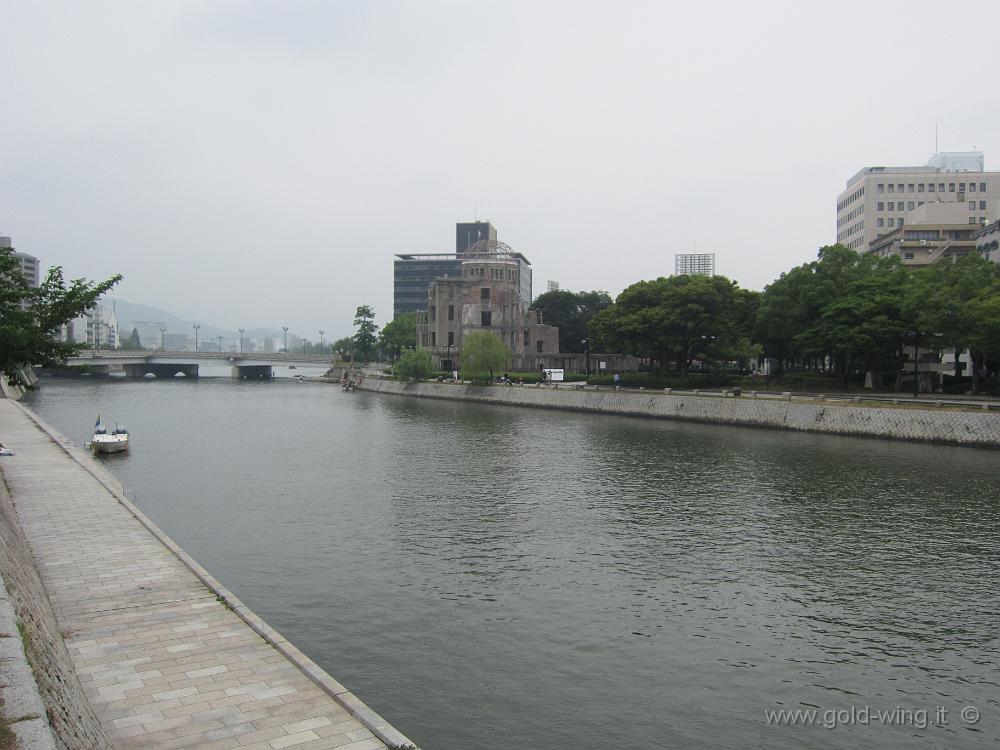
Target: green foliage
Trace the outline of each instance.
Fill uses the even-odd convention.
[[[379,346],[383,353],[391,360],[399,359],[404,349],[416,349],[416,313],[404,313],[384,326],[379,336]]]
[[[497,336],[485,331],[474,331],[464,336],[459,357],[460,369],[463,377],[473,378],[477,377],[490,376],[505,369],[512,355],[508,347]]]
[[[54,331],[91,307],[122,278],[119,274],[99,283],[93,283],[79,278],[65,283],[60,266],[52,268],[38,287],[31,287],[21,273],[20,264],[10,248],[0,248],[0,371],[5,372],[11,385],[26,385],[16,373],[22,366],[63,366],[68,358],[83,348],[82,344],[59,342],[52,337]]]
[[[543,323],[559,327],[560,352],[583,353],[586,348],[584,341],[588,339],[588,325],[595,315],[613,304],[609,294],[603,291],[573,292],[566,290],[558,290],[545,293],[536,298],[532,304],[531,309],[541,311]]]
[[[694,358],[699,357],[721,360],[749,358],[755,351],[750,338],[758,297],[757,293],[739,288],[735,282],[721,276],[683,275],[636,283],[624,290],[613,305],[594,316],[590,325],[597,346],[607,351],[621,351],[658,360],[661,374],[666,372],[668,363],[673,362],[683,377]]]
[[[133,329],[130,336],[121,342],[118,347],[120,350],[133,351],[143,350],[144,348],[141,343],[141,340],[138,332],[136,328]]]
[[[357,361],[363,362],[371,360],[375,352],[375,348],[378,340],[377,336],[378,328],[374,322],[375,312],[369,305],[362,305],[357,308],[354,321],[354,325],[357,330],[353,338],[353,354]]]
[[[427,350],[407,349],[401,355],[393,368],[393,373],[402,379],[419,381],[427,379],[434,371],[431,355]]]
[[[345,359],[349,359],[351,354],[353,339],[349,336],[338,339],[331,344],[331,351],[335,353],[340,351]]]

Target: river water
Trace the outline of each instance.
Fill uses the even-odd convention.
[[[77,443],[86,443],[97,413],[129,425],[132,454],[104,460],[145,513],[261,616],[423,748],[474,749],[994,747],[1000,737],[1000,487],[997,452],[400,398],[287,380],[244,382],[204,377],[199,380],[46,380],[26,403]],[[814,710],[785,727],[767,711]]]

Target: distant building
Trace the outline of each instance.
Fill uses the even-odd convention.
[[[702,275],[711,276],[715,275],[715,253],[680,253],[675,255],[675,275]]]
[[[263,349],[264,353],[270,354],[275,352],[275,343],[273,337],[267,336],[264,340],[263,345]]]
[[[14,252],[13,257],[20,262],[21,272],[32,287],[38,287],[40,280],[40,267],[39,260],[35,257],[26,253]],[[7,236],[0,236],[0,248],[13,248],[12,239]]]
[[[547,283],[547,291],[550,292],[559,291],[560,287],[559,282],[550,280]]]
[[[511,365],[514,370],[536,370],[540,362],[546,362],[559,352],[558,328],[544,324],[538,312],[530,311],[530,281],[526,299],[521,278],[528,261],[508,247],[495,241],[481,241],[468,249],[458,278],[438,279],[430,285],[422,311],[417,314],[417,346],[430,351],[436,366],[448,371],[456,367],[464,336],[474,331],[486,331],[495,335],[508,346],[513,354]]]
[[[456,223],[456,254],[462,255],[473,245],[481,241],[497,241],[497,229],[488,221]]]
[[[994,262],[1000,263],[1000,220],[991,223],[983,227],[973,234],[973,238],[976,243],[976,251],[980,253],[983,257]]]
[[[916,268],[927,266],[947,257],[959,257],[977,251],[977,242],[974,237],[981,228],[965,223],[966,216],[965,208],[961,203],[926,203],[908,214],[905,223],[872,241],[867,251],[880,256],[899,256],[904,266]]]
[[[120,343],[119,323],[112,305],[99,304],[59,327],[58,338],[63,341],[80,343],[91,349],[117,349]]]
[[[460,278],[461,264],[465,258],[499,253],[509,254],[519,260],[518,287],[522,297],[529,306],[532,298],[532,281],[531,264],[522,254],[513,252],[510,248],[496,239],[496,229],[488,222],[472,222],[456,224],[456,253],[397,254],[394,264],[394,290],[393,313],[394,319],[405,313],[426,310],[428,288],[434,281],[444,278]],[[464,244],[469,240],[475,240],[469,244]]]
[[[837,242],[860,252],[866,252],[878,237],[889,233],[909,222],[907,214],[929,203],[958,203],[965,211],[962,222],[977,226],[1000,219],[1000,171],[986,171],[983,152],[967,152],[946,152],[935,154],[926,165],[895,167],[876,166],[863,168],[848,180],[845,190],[838,196],[836,206],[836,234]]]
[[[187,333],[175,333],[163,332],[161,339],[163,349],[167,351],[186,351],[190,348],[193,351],[193,339],[189,339]],[[161,345],[158,341],[157,348]]]

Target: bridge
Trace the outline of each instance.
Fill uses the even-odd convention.
[[[130,351],[112,350],[84,350],[66,361],[72,366],[86,366],[95,375],[106,375],[114,368],[121,367],[127,377],[140,378],[150,375],[157,377],[173,377],[177,375],[197,378],[199,364],[230,364],[232,378],[255,379],[270,379],[273,375],[273,367],[277,365],[309,364],[316,365],[330,364],[333,358],[328,355],[286,353],[177,351],[151,350]]]

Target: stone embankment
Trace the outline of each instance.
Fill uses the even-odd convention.
[[[842,400],[832,402],[820,397],[802,399],[737,397],[714,394],[677,393],[650,391],[532,386],[474,386],[457,383],[409,383],[369,377],[362,380],[358,389],[388,394],[485,403],[720,424],[795,430],[840,435],[928,442],[1000,449],[1000,411],[964,411],[928,406],[873,406]]]
[[[8,743],[14,733],[18,750],[103,750],[109,748],[199,748],[257,750],[339,748],[365,750],[414,747],[412,743],[251,611],[184,552],[123,496],[121,485],[94,460],[13,400],[0,398],[0,439],[15,455],[0,457],[0,670],[0,739]]]

